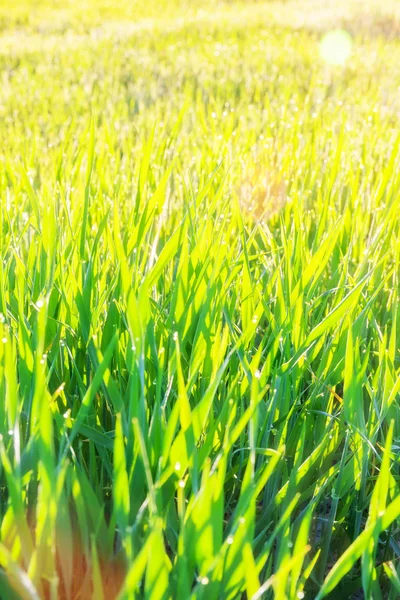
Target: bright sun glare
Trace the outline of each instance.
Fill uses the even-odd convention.
[[[322,39],[320,46],[320,53],[323,60],[330,65],[341,66],[345,64],[350,56],[353,44],[352,39],[349,33],[343,30],[338,30],[329,31]]]

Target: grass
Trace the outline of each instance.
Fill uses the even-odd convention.
[[[397,4],[369,2],[208,3],[53,3],[16,0],[12,6],[0,6],[0,194],[1,198],[0,345],[0,596],[5,599],[112,599],[186,600],[359,598],[396,600],[400,592],[400,467],[400,324],[399,294],[400,232],[399,41]],[[341,25],[353,33],[353,53],[343,67],[325,65],[318,52],[322,34]]]

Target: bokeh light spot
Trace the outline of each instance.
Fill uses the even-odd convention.
[[[320,44],[320,54],[323,60],[330,65],[339,66],[343,66],[347,61],[351,54],[353,43],[352,38],[348,32],[344,30],[338,29],[337,30],[333,30],[324,35]]]

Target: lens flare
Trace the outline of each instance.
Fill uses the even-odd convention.
[[[353,41],[351,36],[347,31],[338,29],[328,32],[322,39],[320,45],[320,54],[323,60],[330,65],[339,66],[343,66],[349,58],[352,50]]]

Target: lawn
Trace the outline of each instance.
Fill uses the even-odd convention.
[[[229,1],[105,0],[3,0],[0,4],[0,599],[5,600],[247,600],[398,599],[400,594],[400,10],[398,2],[346,0]]]

